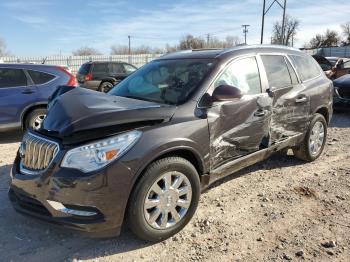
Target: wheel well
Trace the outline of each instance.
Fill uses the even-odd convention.
[[[22,116],[21,122],[22,128],[23,130],[24,128],[26,119],[30,113],[36,109],[39,109],[44,108],[44,109],[48,106],[45,104],[38,104],[40,105],[36,105],[31,107],[27,109],[26,110]]]
[[[174,156],[182,157],[183,158],[189,161],[196,169],[200,177],[203,173],[203,167],[200,161],[199,157],[196,156],[192,151],[184,149],[179,149],[169,152],[168,152],[158,157],[151,162],[153,162],[163,158]]]
[[[327,123],[329,123],[329,113],[327,109],[328,108],[323,107],[319,109],[315,112],[318,113],[324,116],[326,120]]]

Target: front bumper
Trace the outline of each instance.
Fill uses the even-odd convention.
[[[59,167],[58,162],[53,162],[50,168],[41,174],[35,175],[27,175],[20,173],[19,166],[20,159],[18,155],[11,171],[11,180],[9,192],[9,197],[15,209],[20,212],[29,215],[57,224],[70,228],[97,234],[103,236],[118,235],[122,226],[125,210],[132,185],[132,175],[130,169],[122,163],[118,162],[94,173],[88,174],[84,174],[77,170],[62,168]],[[75,210],[82,211],[89,215],[80,215],[64,212],[51,203],[60,203],[70,210]]]

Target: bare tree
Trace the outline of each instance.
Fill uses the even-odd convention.
[[[273,25],[272,38],[272,44],[284,44],[289,46],[293,46],[296,35],[300,25],[300,21],[287,15],[285,20],[285,24],[284,37],[282,34],[282,22],[277,22]]]
[[[89,47],[85,46],[87,47],[82,47],[72,52],[73,55],[76,56],[82,56],[97,55],[101,55],[101,54],[97,49]]]
[[[179,47],[180,50],[195,49],[200,49],[205,47],[205,42],[203,38],[198,37],[194,37],[194,36],[190,34],[188,35],[187,35],[180,40]]]
[[[318,34],[310,40],[309,47],[312,48],[331,47],[338,46],[340,42],[340,37],[337,31],[328,29],[327,30],[322,36],[322,34]]]
[[[153,54],[162,53],[165,51],[159,48],[154,48],[144,45],[141,46],[137,47],[132,47],[130,51],[131,54]],[[111,46],[111,55],[115,55],[128,54],[129,52],[128,46],[122,45],[115,45]]]
[[[5,41],[0,38],[0,57],[8,56],[9,54],[9,52],[7,50]]]
[[[350,21],[346,23],[341,25],[342,31],[342,33],[345,38],[344,42],[343,40],[341,44],[345,46],[350,45]]]
[[[128,53],[129,51],[128,46],[124,45],[113,45],[112,47],[111,45],[111,50],[110,54],[113,55],[129,54]]]

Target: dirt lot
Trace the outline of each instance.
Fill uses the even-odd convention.
[[[15,133],[0,135],[0,261],[71,261],[81,260],[104,261],[188,261],[192,260],[211,261],[280,261],[284,260],[335,261],[350,261],[350,114],[339,114],[334,116],[329,132],[326,150],[320,159],[313,163],[306,164],[297,160],[292,156],[276,155],[267,161],[253,166],[235,174],[214,186],[202,195],[197,213],[190,224],[178,235],[161,243],[154,245],[138,240],[126,228],[118,238],[104,240],[87,238],[77,234],[21,215],[14,212],[7,198],[7,188],[10,168],[18,146],[21,134]]]

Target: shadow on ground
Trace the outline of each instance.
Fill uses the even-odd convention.
[[[22,140],[23,132],[19,131],[8,131],[4,132],[0,132],[0,145],[3,144],[19,142]]]
[[[341,128],[349,128],[350,126],[350,111],[348,112],[335,112],[331,121],[330,126],[330,127]]]

